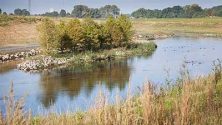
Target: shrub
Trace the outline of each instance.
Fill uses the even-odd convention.
[[[68,35],[71,39],[73,46],[73,50],[78,51],[84,50],[84,36],[83,31],[84,33],[82,26],[81,27],[81,23],[78,19],[74,19],[70,21],[69,21],[67,25],[67,33]]]
[[[57,36],[58,42],[57,47],[63,54],[63,51],[69,49],[71,50],[73,46],[73,44],[72,44],[70,36],[69,36],[67,31],[67,27],[64,22],[60,22],[59,26],[58,24],[57,27],[57,32],[58,32]]]
[[[88,18],[84,20],[82,24],[82,26],[84,33],[84,41],[85,45],[84,45],[86,50],[91,50],[95,51],[96,50],[101,49],[100,46],[100,45],[103,41],[102,40],[104,39],[101,39],[103,34],[102,35],[101,26],[97,23],[92,20],[93,19]]]
[[[133,36],[132,26],[132,22],[130,21],[128,17],[124,16],[119,16],[121,17],[117,18],[117,25],[119,25],[123,33],[124,38],[123,36],[123,42],[126,42],[123,44],[127,44],[126,43],[131,41]]]
[[[40,44],[43,49],[45,53],[49,54],[53,52],[58,46],[58,33],[56,25],[53,21],[48,19],[44,19],[42,23],[37,27],[39,28],[37,28],[39,32]]]
[[[105,29],[105,33],[108,35],[108,39],[107,37],[106,41],[111,47],[111,48],[119,46],[119,42],[120,44],[123,36],[121,35],[123,35],[120,30],[120,28],[117,24],[115,19],[113,17],[109,17],[105,24],[104,25]]]
[[[72,20],[67,23],[63,22],[60,22],[57,26],[52,20],[46,19],[45,19],[39,27],[40,36],[41,44],[42,48],[48,53],[52,52],[52,50],[59,50],[62,52],[66,51],[64,50],[81,51],[95,51],[104,49],[108,49],[120,47],[127,47],[132,37],[132,24],[128,18],[124,16],[122,16],[116,19],[115,19],[111,17],[106,21],[106,23],[101,25],[97,23],[91,19],[86,19],[81,22],[77,19]]]
[[[111,43],[111,47],[115,47],[126,46],[129,41],[130,41],[132,37],[132,33],[133,33],[131,29],[132,29],[132,24],[128,18],[124,16],[120,16],[119,18],[115,19],[112,17],[109,18],[106,22],[104,26],[105,28],[106,33],[109,34],[110,38],[111,39],[107,39],[107,42],[110,43]]]

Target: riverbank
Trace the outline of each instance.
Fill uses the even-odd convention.
[[[218,37],[222,37],[222,30],[221,32],[222,24],[222,18],[216,17],[211,17],[207,18],[193,18],[189,19],[181,18],[172,19],[174,18],[168,19],[132,19],[133,25],[133,29],[137,35],[138,34],[145,36],[155,36],[160,38],[173,35],[179,35],[184,34],[194,36]],[[22,20],[18,17],[10,16],[10,20],[6,22],[5,21],[5,17],[1,15],[0,23],[4,24],[6,23],[8,25],[0,25],[0,46],[11,44],[18,44],[16,45],[23,44],[34,43],[38,44],[39,39],[38,37],[38,33],[36,27],[44,18],[45,17],[22,17]],[[73,18],[54,18],[50,17],[53,21],[57,23],[61,20],[65,21],[66,22],[72,19]],[[105,21],[101,19],[95,19],[95,21],[99,23],[103,23]],[[28,21],[23,21],[23,20],[27,20]]]
[[[95,104],[89,110],[85,112],[71,113],[67,113],[61,114],[54,112],[45,116],[38,116],[32,117],[30,112],[25,111],[23,107],[23,99],[16,101],[14,99],[13,93],[13,89],[11,88],[9,99],[10,100],[6,101],[8,105],[6,117],[0,114],[0,124],[18,124],[16,125],[25,124],[34,124],[32,125],[51,124],[57,125],[64,124],[96,124],[100,125],[109,124],[136,124],[142,125],[153,124],[151,125],[164,124],[171,125],[176,124],[180,125],[181,124],[221,124],[222,106],[222,92],[221,65],[220,63],[215,66],[212,74],[204,77],[194,78],[196,79],[190,79],[188,72],[184,71],[183,74],[177,82],[171,83],[167,83],[162,88],[159,86],[155,86],[151,82],[147,82],[140,90],[139,94],[135,96],[128,95],[125,101],[121,101],[119,96],[116,97],[116,102],[112,105],[108,104],[108,97],[101,92],[95,100]]]
[[[57,54],[53,56],[48,56],[40,55],[25,61],[17,65],[17,68],[21,70],[34,72],[52,69],[60,66],[64,66],[66,67],[70,65],[78,65],[90,64],[94,62],[98,62],[114,60],[119,58],[123,58],[140,55],[150,55],[154,52],[157,47],[156,43],[151,42],[147,42],[149,43],[134,43],[128,47],[112,49],[110,50],[104,50],[96,52],[86,51],[88,52],[75,53]]]
[[[11,61],[20,60],[24,60],[24,59],[32,56],[36,56],[36,55],[40,54],[40,50],[38,49],[31,49],[30,51],[26,51],[24,50],[20,52],[11,53],[3,54],[1,55],[0,53],[0,64],[3,63]]]

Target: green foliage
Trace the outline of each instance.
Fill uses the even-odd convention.
[[[207,12],[210,12],[210,16],[218,16],[222,17],[222,6],[218,6],[214,7]]]
[[[87,6],[83,5],[77,5],[75,6],[74,7],[74,8],[72,12],[72,16],[75,17],[81,18],[86,17],[90,16],[89,15],[90,10]]]
[[[101,17],[105,18],[110,17],[110,16],[115,17],[120,14],[120,9],[115,5],[105,5],[104,7],[100,8]]]
[[[83,51],[95,51],[120,47],[127,47],[128,44],[131,39],[133,34],[132,29],[132,24],[130,20],[126,17],[124,16],[120,16],[120,17],[116,19],[112,18],[112,17],[107,20],[105,24],[99,24],[89,18],[86,19],[81,22],[80,20],[76,19],[71,20],[67,23],[63,22],[61,22],[57,25],[52,21],[47,19],[43,21],[43,22],[39,27],[40,36],[42,48],[48,53],[48,51],[56,50],[55,51],[55,52],[59,51],[63,52],[67,50],[71,50],[76,52]]]
[[[132,22],[127,18],[129,17],[123,16],[119,16],[121,17],[117,18],[117,23],[120,27],[120,28],[123,33],[123,42],[127,42],[133,40],[131,39],[133,35],[132,26]]]
[[[73,44],[73,49],[77,51],[81,51],[84,47],[84,38],[83,29],[81,25],[81,22],[77,19],[72,19],[74,20],[70,20],[67,25],[67,32],[69,36],[70,37]]]
[[[66,12],[63,8],[60,12],[60,16],[63,17],[65,17],[66,16]]]
[[[43,49],[45,53],[49,54],[53,53],[53,49],[54,51],[58,46],[58,31],[56,25],[52,20],[46,19],[38,26],[38,27],[40,42],[40,44]]]
[[[102,41],[101,42],[102,38],[101,40],[103,33],[102,35],[101,26],[95,22],[91,19],[88,18],[84,20],[82,24],[83,31],[84,35],[84,44],[86,45],[84,45],[87,50],[95,50],[93,51],[100,49],[100,44]]]
[[[0,7],[0,14],[2,14],[2,11]]]
[[[110,39],[107,39],[107,43],[110,43],[111,47],[113,47],[126,46],[127,44],[131,39],[133,34],[132,33],[132,24],[127,17],[123,16],[118,17],[120,18],[115,19],[112,17],[109,18],[105,24],[105,30],[108,35],[109,33]]]
[[[212,8],[206,9],[202,9],[199,5],[195,4],[191,4],[193,5],[187,5],[183,7],[179,6],[169,7],[162,10],[152,10],[141,8],[133,12],[131,15],[136,18],[194,18],[210,16],[222,16],[222,6],[217,6]]]
[[[120,14],[120,9],[115,5],[107,5],[98,9],[99,8],[89,8],[88,6],[82,5],[76,5],[76,7],[75,5],[71,15],[74,17],[81,18],[89,17],[94,18],[106,18],[110,16],[116,17],[117,16]]]
[[[7,13],[5,12],[3,12],[3,15],[7,15]]]
[[[29,16],[30,14],[30,12],[25,9],[18,9],[20,8],[14,10],[14,14],[20,16]]]
[[[71,39],[68,34],[67,29],[67,28],[64,22],[60,22],[59,26],[58,24],[57,27],[57,35],[58,43],[55,45],[57,45],[57,49],[58,49],[62,52],[65,50],[70,49],[71,51],[72,47],[72,44]]]

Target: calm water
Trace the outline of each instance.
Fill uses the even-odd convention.
[[[212,38],[183,38],[172,38],[155,41],[159,48],[154,52],[152,56],[146,57],[143,56],[126,59],[119,61],[115,61],[103,64],[95,64],[95,66],[90,68],[60,69],[47,73],[26,73],[15,68],[15,64],[10,63],[8,64],[0,65],[0,97],[7,95],[11,81],[14,81],[14,86],[15,96],[18,97],[26,95],[26,108],[31,108],[34,114],[54,110],[58,112],[82,110],[85,110],[91,106],[100,91],[106,92],[111,101],[115,96],[117,94],[124,98],[129,90],[128,87],[130,83],[131,93],[134,94],[138,92],[140,87],[148,80],[153,82],[156,84],[164,84],[165,79],[170,79],[174,80],[179,77],[181,67],[185,62],[192,76],[205,75],[211,72],[213,61],[217,59],[222,59],[222,39]],[[2,98],[0,98],[0,105],[2,110],[4,111]]]

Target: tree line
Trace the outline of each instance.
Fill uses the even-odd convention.
[[[132,12],[131,16],[137,18],[195,18],[202,17],[217,16],[222,17],[222,6],[218,6],[210,8],[203,9],[202,7],[197,4],[191,4],[193,5],[188,5],[181,7],[183,6],[176,6],[170,7],[160,10],[157,9],[153,10],[141,8],[133,12]]]
[[[197,4],[191,4],[193,5],[179,6],[175,6],[166,8],[161,10],[157,9],[152,10],[143,8],[141,8],[131,13],[131,16],[135,18],[195,18],[202,17],[217,16],[222,17],[222,5],[220,6],[216,6],[211,8],[207,8],[203,9],[202,7]],[[60,10],[60,12],[55,11],[51,12],[47,12],[43,14],[39,14],[39,16],[61,17],[67,17],[86,18],[104,18],[111,17],[109,16],[115,17],[120,15],[120,10],[118,6],[114,5],[106,5],[100,8],[89,8],[88,6],[82,5],[75,5],[70,13],[63,9]],[[10,14],[10,15],[29,16],[30,12],[25,9],[19,9],[19,8],[14,10],[14,14]],[[6,12],[2,12],[1,8],[0,10],[0,14],[8,15],[7,14]]]
[[[115,5],[105,5],[104,7],[98,8],[89,8],[88,6],[82,5],[76,5],[71,12],[71,13],[66,12],[63,8],[60,12],[55,11],[51,12],[47,12],[41,15],[44,16],[49,16],[56,17],[60,16],[63,17],[67,16],[69,17],[86,18],[86,17],[93,18],[106,18],[110,16],[115,17],[119,15],[120,13],[120,9]]]
[[[114,48],[120,47],[124,47],[128,45],[132,38],[133,33],[132,28],[132,24],[128,17],[124,16],[121,16],[117,18],[109,17],[105,23],[101,24],[98,23],[94,21],[90,18],[87,18],[82,21],[78,19],[73,19],[68,22],[64,22],[62,21],[58,24],[57,24],[53,21],[49,19],[45,19],[38,27],[39,35],[41,46],[45,52],[49,54],[53,53],[69,51],[79,52],[84,51],[95,51]]]

